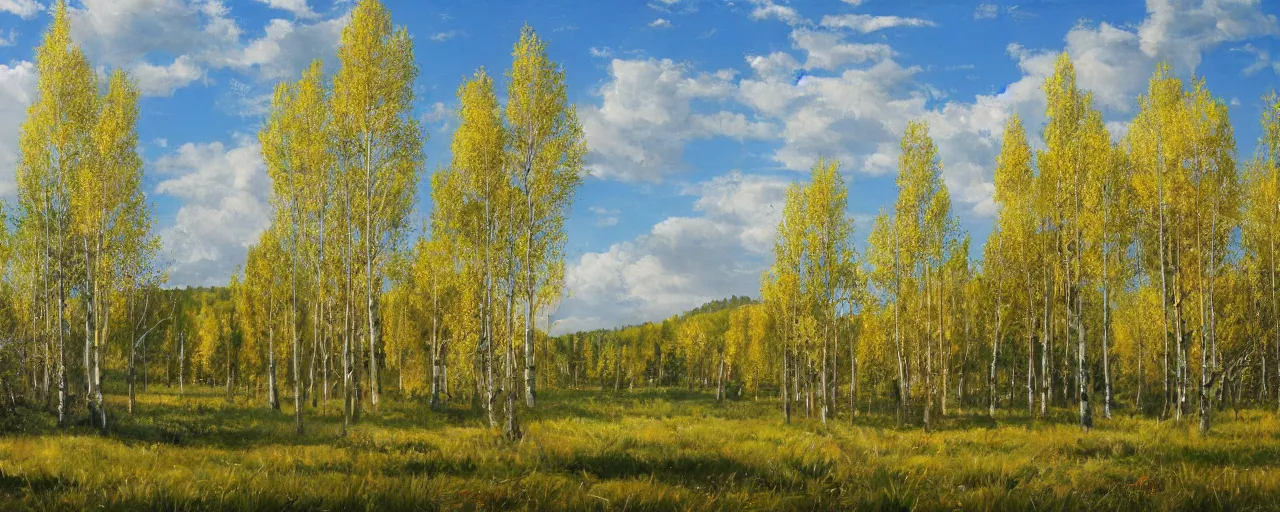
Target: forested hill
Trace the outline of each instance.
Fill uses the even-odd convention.
[[[644,327],[648,325],[685,320],[697,315],[714,313],[732,309],[759,302],[755,299],[747,296],[735,296],[719,299],[708,302],[694,308],[674,315],[664,321],[647,322],[639,324],[633,324],[569,333],[556,337],[561,338],[572,335],[579,336],[600,336],[612,333],[617,333],[627,329]]]
[[[709,302],[679,315],[681,319],[704,313],[710,313],[730,309],[757,302],[755,299],[747,296],[736,296]]]
[[[715,300],[660,321],[565,334],[554,338],[551,364],[569,386],[594,385],[617,389],[646,385],[699,385],[716,388],[717,396],[725,396],[726,388],[739,395],[747,384],[754,391],[760,374],[748,371],[762,367],[759,360],[765,354],[749,347],[754,329],[761,331],[767,328],[763,318],[764,311],[752,297],[733,296],[728,298]]]

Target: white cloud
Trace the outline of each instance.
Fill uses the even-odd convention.
[[[454,38],[460,35],[461,33],[455,30],[436,33],[430,36],[430,40],[437,42],[444,42]]]
[[[1241,106],[1241,103],[1239,99],[1235,97],[1232,97],[1230,101],[1230,105],[1233,106],[1237,107]]]
[[[1276,61],[1271,58],[1269,52],[1263,49],[1257,47],[1250,42],[1243,47],[1233,50],[1240,51],[1246,51],[1255,55],[1255,61],[1241,72],[1246,76],[1251,76],[1262,70],[1270,68],[1275,74],[1280,74],[1280,61]]]
[[[251,73],[261,81],[268,82],[298,78],[303,70],[316,58],[322,58],[326,66],[331,68],[335,65],[338,42],[342,29],[350,20],[349,14],[342,17],[309,24],[300,24],[286,20],[276,19],[270,21],[263,36],[250,42],[241,49],[210,57],[210,61],[217,67],[229,67],[242,72]]]
[[[1144,88],[1149,77],[1149,73],[1134,70],[1153,70],[1155,62],[1142,53],[1137,35],[1104,22],[1093,28],[1079,24],[1066,35],[1066,50],[1071,57],[1076,69],[1079,86],[1093,92],[1097,103],[1101,106],[1119,112],[1128,112],[1134,107],[1137,93]]]
[[[257,87],[234,78],[230,78],[226,92],[217,99],[217,106],[226,113],[243,118],[254,118],[264,116],[269,110],[274,92],[268,87]]]
[[[925,98],[923,93],[912,88],[919,67],[903,67],[889,58],[864,69],[848,69],[836,76],[807,76],[794,83],[784,82],[777,77],[758,75],[755,80],[742,80],[742,93],[747,103],[783,119],[782,145],[774,154],[774,159],[785,168],[797,171],[808,170],[820,155],[837,158],[849,169],[875,174],[893,171],[897,159],[872,158],[881,148],[894,146],[909,120],[924,113]]]
[[[589,208],[590,212],[595,215],[596,219],[595,227],[611,227],[618,224],[620,211],[593,206]]]
[[[993,4],[983,3],[976,8],[974,14],[974,19],[982,20],[985,19],[994,19],[999,13],[999,7]]]
[[[781,211],[785,198],[785,189],[792,181],[776,177],[761,175],[746,175],[736,170],[729,173],[695,185],[685,187],[682,194],[698,196],[693,206],[695,210],[703,212],[708,219],[738,227],[739,241],[742,247],[753,253],[763,255],[770,253],[776,234],[776,229],[781,218]]]
[[[892,55],[892,50],[888,45],[880,43],[846,43],[837,33],[800,28],[792,31],[791,36],[794,47],[804,50],[808,55],[804,69],[834,69],[849,64],[855,64],[886,59]]]
[[[218,2],[193,3],[182,0],[82,0],[82,7],[69,9],[73,36],[95,62],[112,66],[129,66],[155,51],[175,56],[234,46],[242,33],[234,20],[227,17],[229,11]]]
[[[877,16],[861,14],[829,15],[822,17],[821,25],[827,27],[853,30],[864,34],[895,27],[935,27],[936,23],[924,19],[908,17],[890,16]]]
[[[196,64],[190,55],[181,55],[169,65],[160,66],[142,62],[133,66],[132,74],[139,84],[141,94],[145,96],[171,96],[175,90],[186,86],[196,81],[203,80],[206,76],[205,70]]]
[[[7,64],[0,64],[0,198],[13,198],[16,193],[16,168],[19,157],[18,144],[21,124],[26,116],[26,109],[34,99],[37,78],[34,64],[28,60]]]
[[[670,217],[658,223],[645,235],[613,245],[606,251],[583,254],[577,261],[568,262],[566,285],[570,293],[557,312],[556,333],[566,332],[660,319],[712,300],[733,295],[758,295],[760,273],[764,267],[780,217],[787,181],[770,176],[744,175],[735,171],[708,181],[685,187],[685,194],[696,196],[693,207],[704,214],[698,217]]]
[[[669,28],[673,25],[670,21],[664,18],[658,18],[647,25],[651,28]]]
[[[83,0],[80,7],[70,10],[73,37],[96,64],[129,69],[138,74],[141,90],[148,95],[168,95],[178,88],[201,81],[210,69],[229,69],[252,75],[260,82],[272,82],[294,77],[314,58],[322,58],[328,63],[333,63],[341,29],[349,19],[349,13],[339,18],[307,22],[273,19],[267,23],[262,36],[246,41],[242,40],[243,32],[227,6],[218,0]],[[293,11],[299,19],[314,18],[304,0],[259,0],[273,7]]]
[[[0,0],[0,12],[7,12],[18,16],[23,19],[30,19],[45,8],[35,0]]]
[[[694,111],[695,102],[725,101],[737,92],[732,82],[734,71],[724,69],[715,73],[691,74],[688,65],[668,60],[615,60],[611,62],[610,79],[597,93],[603,98],[600,106],[585,106],[580,113],[590,150],[589,163],[598,177],[635,181],[660,182],[664,175],[678,171],[685,143],[694,139],[722,136],[745,138],[759,138],[773,134],[770,126],[728,111],[705,114]]]
[[[798,25],[805,24],[807,21],[800,17],[796,10],[792,7],[773,3],[771,0],[750,0],[755,7],[750,14],[751,19],[758,20],[777,19],[789,25]]]
[[[449,117],[453,115],[453,110],[449,109],[443,102],[437,102],[432,105],[431,110],[427,111],[423,116],[423,120],[429,122],[438,122],[446,120]]]
[[[1113,141],[1120,140],[1127,134],[1130,124],[1128,121],[1110,121],[1105,123],[1105,126],[1109,133]]]
[[[7,47],[15,45],[18,34],[16,30],[12,29],[8,29],[7,34],[3,31],[0,31],[0,47]]]
[[[596,47],[590,47],[589,52],[590,56],[596,58],[611,58],[613,55],[613,50],[609,47],[598,48]]]
[[[183,202],[170,226],[160,231],[163,257],[170,260],[170,283],[175,286],[190,285],[224,285],[235,267],[243,263],[248,246],[256,242],[260,233],[268,226],[272,210],[267,198],[270,185],[257,141],[248,135],[237,134],[231,148],[220,142],[195,144],[187,143],[154,162],[152,166],[163,179],[156,187],[156,193],[172,196]]]
[[[428,111],[423,114],[422,119],[425,123],[433,124],[437,127],[439,132],[447,132],[452,125],[456,115],[456,111],[442,102],[435,102]]]
[[[985,20],[994,19],[1003,15],[1014,19],[1020,21],[1030,18],[1036,17],[1037,15],[1021,9],[1021,6],[1014,4],[1007,5],[1002,9],[997,5],[990,3],[983,3],[978,5],[974,12],[973,18],[976,20]]]
[[[292,13],[299,18],[314,18],[318,16],[307,4],[307,0],[255,0],[258,2],[266,4],[270,7],[275,9],[287,11]]]
[[[1279,34],[1280,28],[1275,15],[1262,13],[1260,0],[1147,0],[1147,16],[1138,31],[1141,50],[1149,57],[1171,61],[1177,73],[1193,73],[1200,62],[1203,52],[1225,42],[1238,41],[1257,36]]]
[[[656,2],[651,2],[647,3],[647,6],[652,9],[660,12],[669,13],[671,12],[671,6],[678,2],[678,0],[659,0]]]

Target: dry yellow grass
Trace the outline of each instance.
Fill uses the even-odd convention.
[[[827,426],[804,418],[783,426],[774,401],[716,403],[709,395],[677,390],[602,393],[597,391],[547,391],[538,409],[525,415],[525,441],[511,446],[483,424],[481,415],[460,407],[436,414],[414,400],[387,400],[381,415],[369,415],[343,437],[337,436],[339,416],[307,410],[308,434],[299,439],[292,434],[292,412],[272,413],[257,403],[226,405],[219,390],[190,390],[184,399],[166,390],[142,396],[136,417],[116,417],[112,435],[103,439],[84,426],[57,433],[46,416],[27,416],[21,431],[0,436],[0,509],[337,510],[816,510],[839,509],[922,510],[953,509],[1052,510],[1271,510],[1280,507],[1280,424],[1271,412],[1220,413],[1214,434],[1206,440],[1194,433],[1194,426],[1119,416],[1083,434],[1065,410],[1050,421],[1030,422],[1016,415],[991,419],[963,412],[949,417],[932,433],[894,426],[892,418],[875,415],[841,419]]]

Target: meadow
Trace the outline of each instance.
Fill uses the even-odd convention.
[[[918,427],[897,427],[892,415],[865,414],[824,425],[802,415],[789,425],[783,424],[774,399],[715,402],[713,394],[677,389],[620,391],[552,390],[524,418],[526,436],[514,445],[486,426],[483,413],[460,406],[433,413],[419,400],[389,398],[379,414],[367,414],[342,437],[332,402],[327,416],[308,409],[309,429],[303,437],[294,436],[291,411],[273,412],[257,403],[226,403],[224,389],[188,387],[183,397],[174,389],[156,389],[140,397],[135,415],[117,417],[110,436],[101,437],[86,423],[58,432],[47,414],[5,412],[0,447],[0,509],[132,510],[816,510],[845,509],[894,510],[987,509],[1014,510],[1275,510],[1280,492],[1280,424],[1273,413],[1256,410],[1222,411],[1211,438],[1200,438],[1191,421],[1178,424],[1120,415],[1085,433],[1072,423],[1071,411],[1059,410],[1050,419],[1034,421],[1007,411],[992,419],[976,411],[953,412],[928,434]],[[124,411],[120,394],[113,394],[115,411]]]

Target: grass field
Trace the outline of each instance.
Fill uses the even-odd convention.
[[[524,414],[525,440],[512,446],[483,424],[483,416],[463,407],[436,414],[414,401],[388,399],[380,415],[368,415],[344,437],[338,437],[338,415],[307,410],[308,434],[294,437],[289,399],[284,413],[272,413],[257,403],[226,405],[222,390],[188,388],[186,397],[152,387],[133,418],[123,415],[123,398],[115,395],[113,435],[104,439],[82,425],[57,434],[48,415],[9,415],[0,443],[0,509],[206,510],[210,509],[475,510],[817,510],[840,509],[921,510],[954,509],[1049,510],[1117,509],[1132,510],[1273,510],[1280,507],[1280,424],[1270,411],[1219,412],[1212,438],[1199,438],[1191,421],[1180,425],[1120,416],[1082,434],[1065,409],[1049,423],[1015,415],[990,420],[976,411],[951,414],[932,434],[915,427],[897,428],[890,416],[866,415],[825,425],[802,417],[784,426],[774,401],[715,403],[712,395],[672,389],[610,393],[595,391],[547,391],[538,409]]]

